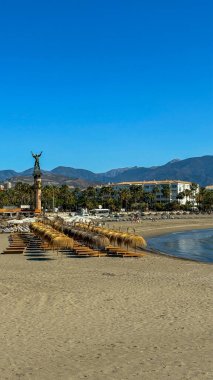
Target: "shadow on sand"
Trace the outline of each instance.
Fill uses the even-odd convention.
[[[92,256],[84,255],[76,255],[72,254],[74,255],[66,255],[65,257],[73,259],[84,259],[82,258],[86,259],[84,258],[89,258]]]
[[[29,257],[30,256],[29,254],[27,260],[30,261],[48,261],[55,260],[54,258],[46,257],[37,256],[31,255],[33,256]]]

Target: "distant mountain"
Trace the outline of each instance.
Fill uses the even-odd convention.
[[[113,179],[111,178],[115,178],[119,175],[131,169],[132,168],[119,168],[117,169],[110,169],[112,170],[105,172],[107,173],[98,174],[99,177],[104,176],[102,177],[106,179],[108,178]],[[135,168],[137,168],[136,166]]]
[[[54,174],[50,172],[46,172],[42,174],[42,183],[44,186],[49,185],[57,185],[55,186],[62,185],[67,185],[71,187],[74,187],[85,188],[92,185],[96,185],[98,183],[94,182],[91,182],[84,179],[77,178],[73,179],[63,176]],[[14,185],[18,182],[20,182],[27,183],[32,185],[34,181],[33,176],[31,175],[17,175],[19,176],[15,176],[10,179],[10,182]]]
[[[32,168],[34,167],[30,168],[22,172],[18,173],[19,176],[32,176],[34,168]],[[43,174],[49,173],[49,171],[40,170],[42,171],[42,175]]]
[[[87,180],[92,181],[96,180],[96,174],[88,170],[82,169],[75,169],[71,167],[66,167],[60,166],[50,171],[53,173],[53,174],[65,176],[71,178],[81,178]]]
[[[51,171],[42,171],[43,175],[42,176],[43,183],[68,184],[75,186],[85,187],[97,183],[102,183],[128,181],[158,180],[171,179],[190,181],[198,183],[202,186],[213,184],[213,156],[204,156],[202,157],[196,157],[182,160],[176,159],[172,160],[164,165],[160,166],[154,166],[149,168],[141,167],[123,168],[113,169],[104,173],[95,173],[91,171],[83,169],[77,169],[70,167],[59,166]],[[12,178],[12,182],[17,181],[28,181],[32,182],[33,178],[32,177],[33,167],[21,173],[18,173],[12,170],[4,170],[0,171],[0,181],[4,181]]]
[[[127,171],[116,177],[116,182],[124,181],[151,180],[155,180],[172,179],[190,181],[195,182],[203,186],[213,183],[213,156],[204,156],[202,157],[196,157],[165,164],[166,165],[159,166],[155,168],[134,168]]]
[[[18,175],[18,173],[16,171],[12,170],[0,170],[0,181],[4,181],[14,176]]]
[[[105,182],[110,180],[110,181],[118,175],[128,170],[129,170],[129,168],[125,168],[113,169],[104,173],[99,173],[97,174],[91,171],[83,169],[77,169],[70,167],[66,167],[60,166],[50,171],[55,174],[63,175],[70,178],[81,178],[90,181],[98,181]]]
[[[180,159],[174,159],[170,161],[166,164],[171,164],[181,161]]]

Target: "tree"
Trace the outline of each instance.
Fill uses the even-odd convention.
[[[161,191],[163,196],[164,197],[170,201],[171,189],[169,184],[163,184],[162,187]]]
[[[175,211],[180,210],[180,205],[177,201],[173,201],[171,202],[170,202],[165,205],[165,209],[168,211]]]
[[[53,210],[54,207],[58,205],[58,189],[56,186],[50,185],[46,185],[48,186],[42,186],[42,198],[41,196],[42,201],[42,205],[44,209]]]
[[[149,209],[152,209],[153,208],[153,204],[155,199],[155,195],[151,192],[148,192],[144,194],[144,200],[146,203]]]
[[[196,183],[192,182],[190,186],[191,195],[190,195],[192,199],[193,207],[196,199],[196,194],[198,187],[198,185]]]
[[[21,206],[19,205],[33,205],[34,195],[33,188],[34,187],[29,184],[20,182],[17,182],[15,186],[12,188],[1,192],[0,201],[0,207],[12,205],[19,207]]]
[[[98,191],[98,197],[99,205],[100,203],[103,207],[104,208],[110,208],[110,206],[111,204],[113,208],[114,206],[112,200],[113,199],[115,198],[116,194],[116,193],[112,186],[102,186]]]
[[[203,204],[204,196],[206,191],[205,187],[200,187],[199,191],[200,192],[196,194],[196,201],[200,210],[201,209],[203,208]]]
[[[180,205],[180,200],[183,200],[185,196],[184,192],[179,192],[176,197],[176,198],[178,201]]]
[[[191,190],[190,189],[186,189],[184,192],[184,193],[186,197],[186,201],[189,201],[191,194]]]
[[[96,208],[98,206],[98,202],[96,198],[96,188],[89,186],[88,188],[83,191],[83,199],[84,197],[83,207],[90,209]]]
[[[133,185],[130,187],[131,201],[132,202],[136,203],[141,201],[143,197],[144,193],[143,187],[138,185]]]
[[[208,212],[212,211],[213,207],[213,191],[211,190],[205,190],[203,195],[202,206],[203,204],[203,209],[204,211],[208,211]]]
[[[156,211],[163,211],[164,209],[164,204],[157,202],[156,201],[155,206]]]
[[[156,198],[158,193],[160,193],[160,189],[159,186],[155,185],[152,190],[153,198],[153,206],[156,210],[156,204],[157,200]]]
[[[72,191],[71,191],[67,185],[63,185],[59,188],[59,192],[58,197],[59,197],[58,201],[58,205],[65,211],[69,210],[70,211],[73,207],[74,209],[75,203],[75,198]]]
[[[121,204],[122,208],[125,208],[127,212],[128,208],[128,203],[131,198],[131,194],[130,189],[126,188],[124,188],[120,190],[120,196]]]

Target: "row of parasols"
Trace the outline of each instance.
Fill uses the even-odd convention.
[[[111,245],[119,247],[124,247],[128,250],[130,248],[138,249],[142,249],[146,247],[146,242],[143,237],[138,235],[125,232],[118,231],[111,229],[84,223],[76,223],[71,226],[65,226],[59,221],[52,221],[46,220],[46,223],[38,222],[31,224],[31,230],[45,240],[54,248],[72,248],[75,240],[79,241],[83,244],[95,249],[105,249]]]
[[[50,248],[57,249],[64,248],[68,248],[72,249],[74,244],[74,240],[63,233],[60,232],[51,226],[45,224],[41,222],[35,222],[30,225],[30,229],[34,234],[38,236],[43,240],[47,242],[50,247]]]

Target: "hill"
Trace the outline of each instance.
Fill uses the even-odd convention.
[[[205,156],[199,157],[191,158],[179,161],[170,162],[164,165],[153,168],[133,168],[121,174],[116,177],[116,182],[125,181],[136,180],[155,180],[172,179],[190,181],[195,182],[203,186],[213,183],[213,156]]]
[[[91,171],[83,169],[77,169],[70,167],[66,167],[60,166],[50,171],[42,171],[42,179],[44,184],[68,184],[71,186],[85,187],[99,183],[130,181],[156,180],[171,179],[182,180],[195,182],[203,186],[213,184],[213,156],[205,156],[201,157],[197,157],[181,160],[175,159],[161,166],[155,166],[148,168],[144,167],[120,168],[110,170],[104,173],[95,173]],[[31,168],[19,173],[13,170],[4,170],[0,171],[0,181],[4,181],[9,179],[13,182],[22,181],[32,183],[33,179],[32,176],[33,168]]]
[[[71,178],[60,175],[57,175],[50,172],[46,172],[42,174],[42,183],[44,186],[49,185],[57,185],[55,186],[62,185],[67,185],[71,187],[86,188],[89,186],[98,184],[95,182],[90,182],[80,178],[71,179]],[[27,183],[32,185],[34,181],[32,176],[24,175],[17,175],[19,176],[15,176],[10,179],[11,183],[14,185],[18,182],[20,182]]]
[[[182,160],[176,159],[172,160],[164,165],[160,166],[154,166],[150,168],[142,167],[138,167],[113,169],[105,173],[101,173],[97,174],[90,171],[79,169],[59,167],[51,171],[53,172],[62,173],[66,173],[67,176],[75,176],[89,181],[110,182],[133,181],[173,179],[196,182],[202,186],[205,186],[213,183],[213,156],[204,156],[202,157],[196,157]]]
[[[5,181],[14,176],[18,175],[18,173],[16,171],[12,170],[0,170],[0,181]]]

